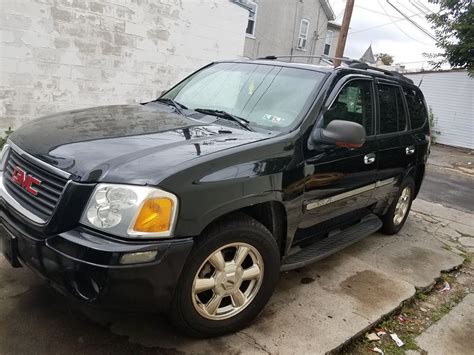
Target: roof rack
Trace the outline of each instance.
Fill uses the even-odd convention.
[[[351,68],[365,70],[371,70],[381,72],[385,74],[407,82],[413,84],[413,81],[402,74],[396,71],[392,71],[376,67],[371,66],[366,63],[359,61],[349,64],[350,69]]]
[[[311,58],[330,59],[336,59],[347,60],[347,58],[340,58],[332,57],[317,55],[283,55],[279,56],[273,55],[263,57],[255,58],[257,60],[275,60],[283,58],[291,58],[289,59],[296,58]]]
[[[337,59],[341,60],[341,62],[345,64],[350,68],[364,70],[370,70],[380,72],[398,79],[402,80],[411,84],[413,84],[412,80],[402,75],[401,73],[371,66],[366,63],[359,60],[348,58],[343,58],[323,56],[305,55],[283,55],[281,56],[271,55],[263,57],[257,58],[255,59],[260,60],[277,60],[281,58],[313,58],[328,59],[332,60]]]

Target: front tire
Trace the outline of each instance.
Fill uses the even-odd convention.
[[[415,183],[412,177],[408,176],[402,183],[392,204],[387,212],[383,217],[383,225],[381,230],[384,234],[391,235],[395,234],[399,232],[403,226],[408,216],[412,203],[414,197],[415,189]]]
[[[274,291],[279,277],[280,263],[280,255],[278,246],[274,237],[263,225],[254,219],[242,214],[224,220],[212,227],[197,239],[179,280],[173,301],[171,317],[175,325],[187,334],[197,337],[209,337],[236,331],[244,327],[262,310]]]

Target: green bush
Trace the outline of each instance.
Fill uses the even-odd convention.
[[[433,144],[436,144],[436,141],[438,137],[441,133],[435,129],[436,127],[437,119],[434,114],[432,110],[431,106],[429,106],[429,111],[428,115],[429,117],[429,121],[431,132],[431,139]]]
[[[6,142],[8,138],[8,136],[12,133],[14,132],[10,129],[12,128],[10,126],[9,129],[4,133],[6,134],[5,137],[0,137],[0,151],[1,149]]]

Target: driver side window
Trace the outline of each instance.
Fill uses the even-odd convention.
[[[367,137],[373,135],[373,111],[372,88],[372,82],[369,80],[352,80],[344,86],[328,110],[324,115],[324,129],[332,120],[343,120],[355,122],[360,124],[365,128]]]

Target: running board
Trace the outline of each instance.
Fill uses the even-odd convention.
[[[288,256],[283,262],[281,267],[281,271],[287,271],[303,267],[309,264],[313,263],[341,250],[354,243],[355,243],[379,230],[382,226],[382,222],[375,214],[370,214],[362,219],[359,223],[343,230],[336,234],[330,236],[306,247]]]

